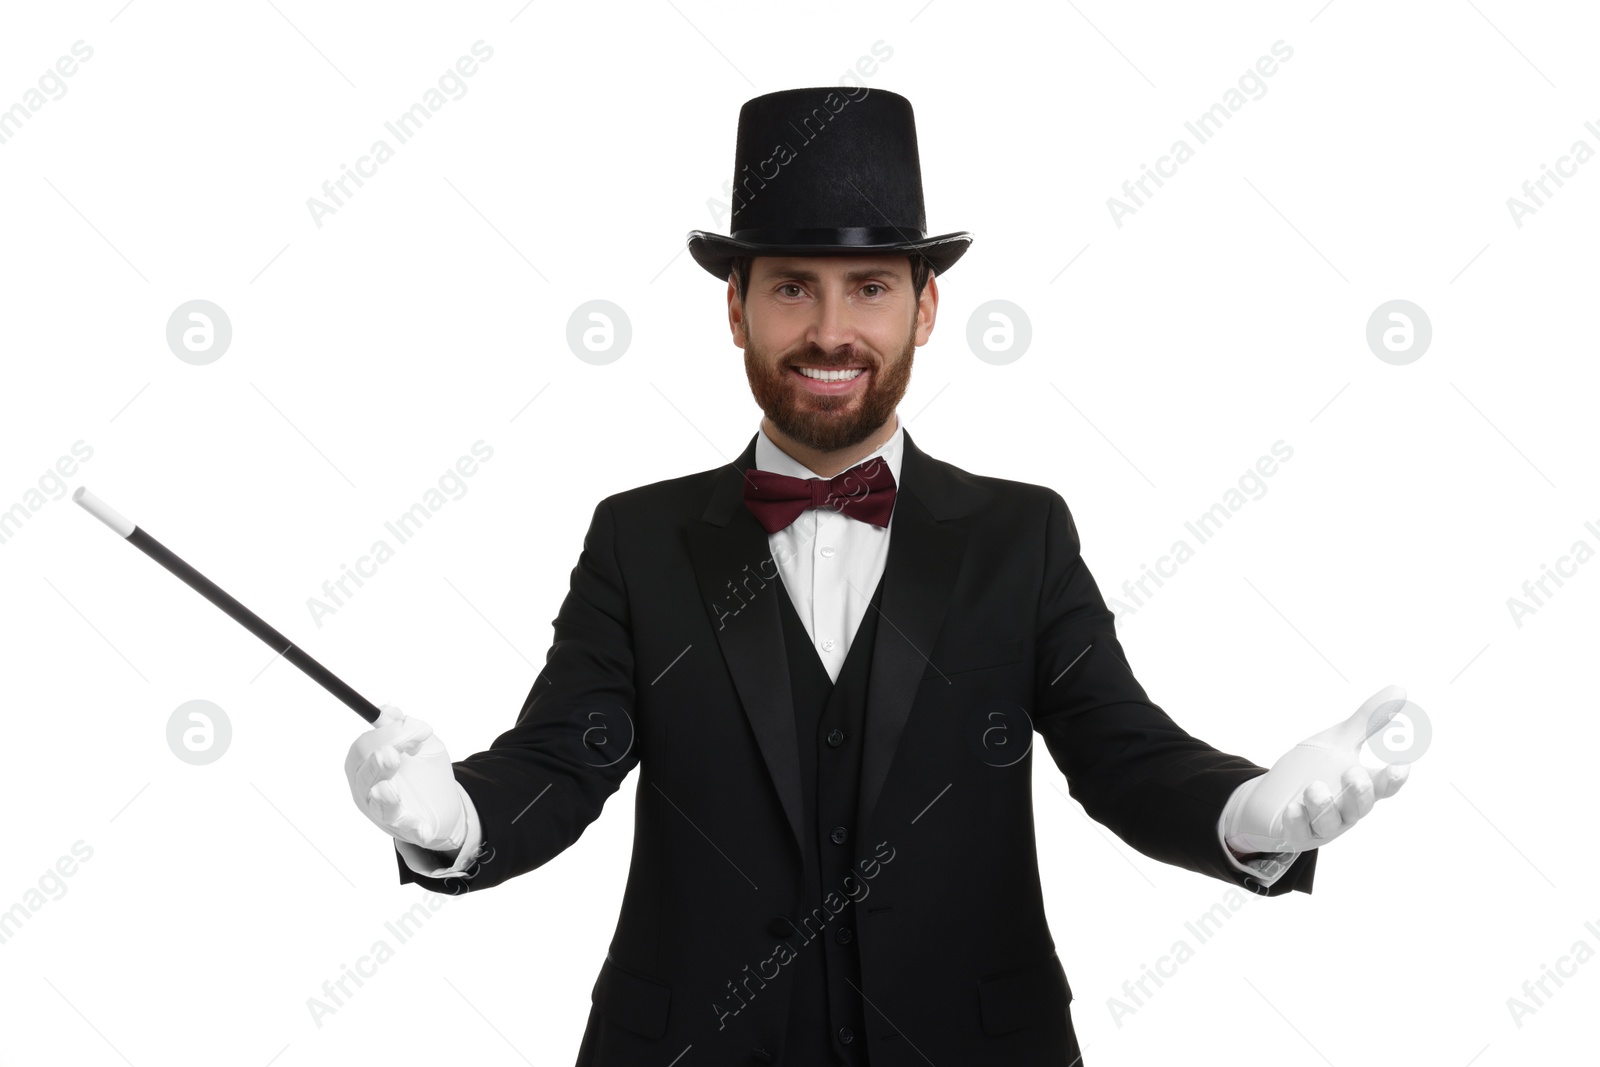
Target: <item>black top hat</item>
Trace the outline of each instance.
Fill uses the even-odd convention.
[[[720,281],[729,279],[731,259],[739,256],[909,253],[926,259],[937,276],[963,256],[973,238],[969,231],[927,237],[914,116],[908,99],[883,89],[837,86],[785,90],[756,97],[742,105],[738,124],[729,237],[694,229],[688,236],[688,248],[695,260]]]

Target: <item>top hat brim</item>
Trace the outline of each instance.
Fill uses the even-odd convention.
[[[919,254],[929,262],[933,274],[941,275],[966,252],[973,239],[971,232],[961,231],[915,240],[874,243],[779,241],[754,242],[694,229],[688,236],[688,248],[692,256],[708,273],[722,281],[729,280],[733,258],[750,256],[799,256]]]

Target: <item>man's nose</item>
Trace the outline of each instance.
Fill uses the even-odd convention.
[[[838,349],[854,344],[858,336],[848,304],[842,297],[825,294],[817,301],[815,314],[807,338],[822,351],[830,354]]]

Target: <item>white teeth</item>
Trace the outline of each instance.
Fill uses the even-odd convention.
[[[863,372],[861,368],[846,370],[818,370],[799,366],[798,371],[806,377],[828,382],[852,380]]]

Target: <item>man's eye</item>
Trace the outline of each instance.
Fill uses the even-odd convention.
[[[785,283],[779,286],[780,293],[785,293],[786,290],[794,289],[798,291],[800,287],[794,283]]]
[[[877,283],[867,283],[862,289],[876,289],[882,291],[883,287]]]

